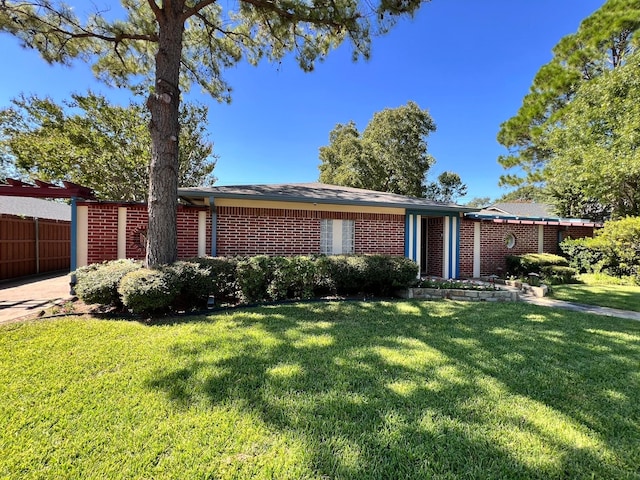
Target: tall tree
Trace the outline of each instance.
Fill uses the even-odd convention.
[[[319,156],[321,163],[319,167],[320,173],[319,180],[324,183],[355,187],[356,188],[366,188],[367,178],[370,176],[364,161],[362,142],[354,121],[344,124],[339,124],[329,133],[329,145],[320,147]]]
[[[559,116],[573,98],[580,85],[600,76],[607,71],[624,65],[629,54],[636,50],[637,42],[637,32],[640,27],[640,0],[608,0],[602,7],[582,22],[577,32],[563,38],[553,49],[553,59],[538,71],[528,94],[524,97],[522,105],[516,115],[502,124],[498,136],[498,141],[509,150],[509,154],[499,158],[500,164],[507,170],[520,170],[524,176],[518,173],[505,174],[501,177],[500,184],[514,186],[544,182],[543,170],[553,152],[547,142],[549,132],[553,130]]]
[[[553,153],[545,171],[548,185],[552,190],[560,192],[566,191],[575,194],[583,204],[587,199],[610,207],[614,216],[640,215],[640,51],[631,56],[625,64],[580,86],[569,105],[564,108],[555,128],[550,132],[548,142]]]
[[[180,89],[197,82],[216,99],[229,100],[231,90],[222,77],[222,71],[243,59],[256,64],[262,57],[277,61],[293,51],[300,66],[306,71],[313,70],[314,62],[347,39],[351,40],[355,58],[369,56],[371,35],[387,31],[402,15],[415,13],[422,0],[382,1],[378,4],[355,0],[240,0],[224,3],[214,0],[149,0],[145,1],[122,0],[123,12],[98,12],[80,19],[71,8],[58,0],[3,0],[0,4],[0,30],[16,35],[27,47],[38,49],[46,61],[70,64],[75,58],[91,63],[98,77],[117,85],[131,85],[139,78],[151,88],[147,103],[151,116],[152,159],[150,166],[148,237],[146,263],[152,266],[174,262],[177,257],[177,198]],[[125,18],[113,20],[120,13]]]
[[[12,100],[13,106],[0,111],[0,154],[8,165],[13,163],[24,175],[46,181],[71,181],[92,188],[100,199],[126,201],[144,201],[148,192],[149,176],[149,163],[151,158],[150,139],[148,128],[149,114],[143,105],[131,103],[126,107],[111,105],[103,96],[90,93],[86,95],[75,94],[61,105],[48,98],[22,96]],[[212,152],[213,146],[207,139],[206,126],[207,110],[205,106],[186,103],[181,106],[180,116],[179,167],[179,185],[184,186],[211,184],[214,180],[212,173],[216,159]]]
[[[415,103],[410,101],[405,105],[394,109],[388,108],[376,113],[360,135],[353,121],[345,125],[339,123],[331,133],[329,146],[320,147],[320,182],[422,197],[426,194],[425,178],[428,171],[435,161],[428,153],[427,136],[437,128],[428,111],[422,109]]]
[[[426,189],[426,197],[436,201],[447,203],[455,202],[459,198],[467,194],[467,185],[463,183],[458,173],[445,171],[438,176],[437,181],[429,184]]]
[[[495,202],[534,202],[545,203],[550,200],[548,193],[544,188],[534,185],[522,185],[502,195],[502,196],[495,200]]]

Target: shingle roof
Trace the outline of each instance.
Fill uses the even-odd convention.
[[[558,218],[558,215],[555,214],[551,205],[543,203],[510,202],[509,202],[500,202],[486,207],[481,210],[480,214],[489,214],[497,212],[501,214],[519,217],[542,218]]]
[[[449,203],[434,202],[430,200],[390,193],[317,183],[272,184],[202,187],[179,188],[179,196],[184,199],[190,200],[206,198],[212,196],[216,198],[228,198],[316,203],[333,204],[346,204],[366,206],[393,207],[420,210],[447,211],[455,211],[460,212],[477,211],[477,209]]]
[[[71,207],[67,204],[35,198],[26,197],[0,196],[0,213],[14,215],[40,218],[47,219],[71,221]]]
[[[470,218],[484,220],[491,220],[495,222],[547,224],[557,224],[566,226],[575,225],[594,227],[599,227],[603,225],[599,222],[595,222],[587,219],[565,218],[559,216],[555,214],[551,205],[540,203],[530,203],[518,202],[508,203],[504,202],[491,205],[479,211],[468,213],[465,215]]]

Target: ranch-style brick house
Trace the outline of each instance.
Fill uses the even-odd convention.
[[[227,186],[182,188],[178,192],[181,203],[178,212],[178,257],[185,258],[200,256],[342,254],[386,254],[409,257],[420,265],[420,274],[448,278],[477,277],[503,272],[505,255],[535,252],[558,253],[558,242],[567,236],[575,237],[592,236],[596,223],[578,219],[561,219],[544,212],[515,212],[499,208],[512,204],[499,204],[483,210],[400,195],[317,183]],[[85,201],[77,200],[75,215],[74,267],[120,258],[143,258],[147,219],[146,204]]]

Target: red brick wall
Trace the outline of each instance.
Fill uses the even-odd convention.
[[[127,204],[86,202],[81,204],[88,207],[88,264],[117,259],[118,207],[127,207],[126,246],[126,258],[143,259],[145,255],[143,246],[144,240],[141,236],[141,232],[145,234],[148,221],[147,208],[146,204]],[[177,219],[178,225],[178,258],[190,258],[198,255],[198,211],[207,211],[206,237],[207,253],[210,253],[211,233],[211,216],[207,207],[193,207],[179,206]]]
[[[538,225],[533,225],[511,224],[487,222],[481,222],[481,267],[480,265],[481,275],[498,274],[502,274],[506,272],[506,266],[505,257],[508,255],[515,255],[538,252]],[[512,233],[516,239],[514,247],[510,249],[505,246],[504,238],[508,233]]]
[[[434,276],[442,276],[443,264],[443,244],[444,220],[441,216],[436,218],[428,218],[427,222],[428,222],[427,232],[428,236],[427,253],[427,275]]]
[[[112,204],[88,203],[88,264],[96,263],[108,260],[113,260],[117,259],[117,245],[118,205]]]
[[[364,218],[355,220],[355,254],[384,254],[398,256],[404,256],[404,247],[405,239],[404,232],[405,228],[404,215],[369,215],[369,217],[381,217],[379,218]]]
[[[217,255],[223,256],[264,254],[273,255],[285,255],[316,254],[320,252],[320,218],[355,220],[355,253],[383,253],[393,255],[404,255],[404,215],[396,215],[337,212],[327,212],[265,208],[231,207],[217,207]]]
[[[556,225],[545,225],[544,229],[543,252],[547,253],[559,254],[558,241],[558,231],[559,227]]]
[[[538,225],[530,225],[488,222],[481,222],[481,275],[487,275],[497,273],[506,273],[505,256],[510,255],[516,255],[538,252]],[[565,228],[557,225],[545,225],[543,237],[543,252],[548,253],[558,254],[558,231]],[[593,227],[568,227],[569,233],[575,238],[593,235]],[[513,233],[516,238],[516,244],[512,249],[508,249],[503,240],[508,233]],[[462,250],[462,243],[466,242],[464,233],[461,242],[461,275],[467,275],[466,266],[463,271]],[[474,223],[466,219],[462,224]],[[471,238],[471,250],[474,242]]]
[[[461,219],[460,224],[460,241],[459,264],[459,277],[473,277],[474,235],[475,222],[467,219]]]
[[[582,238],[587,237],[594,237],[594,227],[571,226],[569,227],[559,227],[560,231],[561,229],[562,239],[570,237],[574,239]]]

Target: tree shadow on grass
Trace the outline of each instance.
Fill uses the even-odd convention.
[[[447,302],[364,302],[360,303],[306,304],[271,307],[211,318],[226,324],[213,335],[203,326],[202,335],[171,347],[173,370],[157,370],[147,384],[163,392],[177,405],[187,408],[198,401],[214,406],[232,403],[259,417],[275,432],[293,432],[303,440],[310,456],[309,474],[325,478],[576,478],[592,475],[603,478],[627,478],[638,463],[632,441],[638,441],[638,411],[633,401],[640,392],[637,371],[639,330],[626,325],[621,332],[590,317],[517,305],[484,305]],[[606,398],[616,398],[617,405],[603,413],[599,407]],[[623,439],[618,429],[630,435]]]

